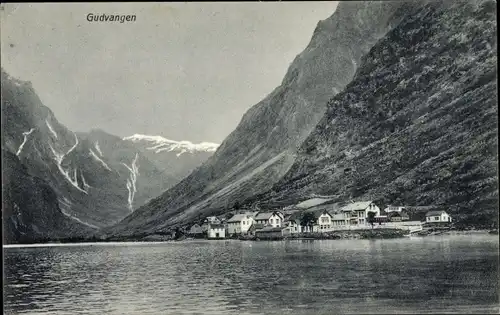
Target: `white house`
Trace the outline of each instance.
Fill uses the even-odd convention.
[[[208,232],[209,226],[211,224],[220,224],[221,222],[219,218],[215,216],[210,216],[205,218],[201,227],[203,231],[204,232]]]
[[[245,234],[255,221],[254,218],[256,214],[256,213],[251,212],[247,212],[247,213],[236,214],[227,221],[227,227],[228,233],[229,235],[238,234]]]
[[[301,233],[302,232],[302,228],[300,224],[300,220],[298,219],[294,219],[296,220],[288,220],[285,222],[285,226],[289,228],[291,234]]]
[[[347,212],[340,212],[342,213],[337,213],[333,214],[331,219],[333,228],[337,228],[341,229],[342,228],[346,228],[349,224],[350,214]]]
[[[391,205],[387,206],[384,210],[385,213],[396,212],[401,212],[405,210],[406,210],[404,206],[394,206]]]
[[[321,211],[317,211],[313,212],[316,218],[316,222],[314,226],[313,227],[313,232],[326,232],[332,230],[332,215],[330,215],[330,213],[325,210]]]
[[[286,212],[285,210],[285,217],[283,225],[284,226],[288,227],[291,234],[301,233],[302,229],[300,219],[301,219],[302,211],[298,210],[294,210],[292,213],[292,211]]]
[[[445,211],[441,210],[442,211],[430,211],[426,213],[426,221],[427,223],[442,222],[451,222],[452,220],[451,216],[448,215]]]
[[[207,235],[209,239],[216,239],[225,238],[225,226],[222,224],[209,224],[208,230],[208,234]]]
[[[260,212],[256,215],[254,219],[257,224],[261,224],[265,226],[279,227],[283,226],[284,221],[284,217],[282,213],[278,211],[273,211],[275,212]]]
[[[340,212],[347,213],[347,217],[350,225],[364,225],[368,224],[367,220],[368,216],[368,212],[375,212],[375,216],[380,217],[380,208],[376,204],[371,201],[362,201],[360,202],[354,202],[346,205],[340,209]]]

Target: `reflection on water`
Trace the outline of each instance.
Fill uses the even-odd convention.
[[[20,248],[4,248],[5,262],[5,279],[4,304],[6,313],[57,314],[329,314],[356,313],[440,313],[444,312],[475,313],[499,313],[498,280],[498,239],[493,236],[468,235],[388,240],[331,240],[274,242],[196,241],[133,245],[121,244]]]

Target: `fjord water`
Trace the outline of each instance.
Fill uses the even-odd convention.
[[[80,244],[45,247],[26,247],[4,248],[4,309],[7,314],[27,313],[32,314],[297,314],[390,313],[499,313],[498,237],[491,235],[456,235],[386,240],[333,240],[261,242],[225,241],[189,241],[162,243]]]

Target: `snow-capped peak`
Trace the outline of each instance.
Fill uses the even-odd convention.
[[[157,153],[164,151],[173,151],[180,152],[176,155],[180,155],[185,152],[191,152],[189,153],[200,152],[215,152],[219,145],[219,144],[208,142],[203,142],[195,144],[189,141],[178,141],[167,139],[161,136],[153,136],[137,134],[128,137],[124,137],[123,140],[135,142],[145,142],[150,144],[153,146],[146,148],[149,150],[153,150]]]

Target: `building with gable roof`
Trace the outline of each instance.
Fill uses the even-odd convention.
[[[210,239],[221,239],[225,238],[225,229],[226,231],[224,224],[218,223],[213,223],[209,224],[207,236]]]
[[[239,213],[234,215],[229,219],[227,221],[227,229],[228,235],[241,234],[246,234],[251,226],[255,221],[254,219],[257,213],[258,212],[247,212],[243,213]]]
[[[429,223],[451,222],[452,220],[451,216],[447,215],[449,214],[443,210],[437,211],[430,211],[426,213],[426,222]]]
[[[272,212],[260,212],[256,215],[254,219],[256,223],[266,226],[268,225],[274,227],[281,227],[284,223],[284,214],[278,211],[274,211]]]
[[[364,225],[368,224],[367,220],[368,216],[368,212],[375,212],[375,217],[380,217],[380,208],[372,201],[360,201],[358,202],[353,202],[346,205],[341,208],[340,211],[347,214],[345,218],[349,220],[349,225]]]

